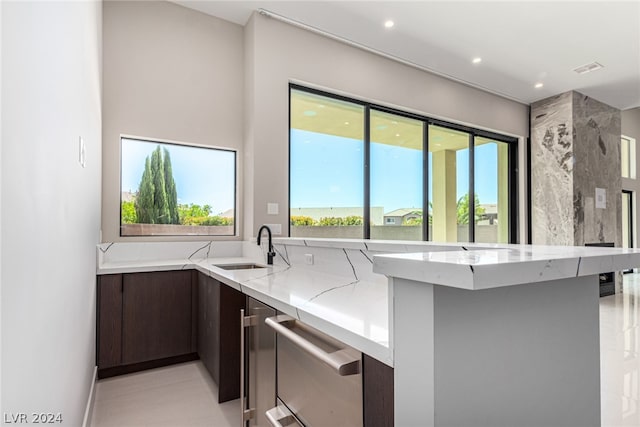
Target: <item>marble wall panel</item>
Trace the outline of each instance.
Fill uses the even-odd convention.
[[[575,132],[574,143],[574,154],[576,161],[573,180],[574,192],[574,245],[597,242],[613,242],[619,247],[621,243],[621,161],[620,152],[621,114],[619,110],[576,92],[572,92],[573,102],[573,119]],[[595,188],[603,188],[606,192],[606,208],[597,208],[595,201]]]
[[[621,115],[619,110],[577,92],[571,91],[532,104],[531,115],[532,211],[532,235],[534,244],[571,245],[581,246],[586,243],[601,242],[614,242],[618,247],[621,242],[621,190],[620,153]],[[606,208],[599,208],[596,204],[596,187],[606,190]]]
[[[565,93],[532,104],[531,111],[531,169],[532,213],[532,244],[573,245],[574,240],[573,182],[573,135],[571,93]]]

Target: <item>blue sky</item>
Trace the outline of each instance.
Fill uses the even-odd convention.
[[[357,140],[292,129],[291,134],[291,204],[293,208],[304,207],[344,207],[363,206],[363,142]],[[170,151],[179,204],[210,204],[214,215],[234,207],[234,152],[169,144],[123,139],[122,148],[122,191],[137,191],[143,172],[145,159],[159,144]],[[400,208],[420,208],[422,201],[422,151],[383,144],[373,143],[371,147],[371,206],[383,206],[385,212]],[[497,203],[497,165],[496,144],[486,144],[476,147],[476,190],[482,203]],[[468,150],[459,150],[457,154],[457,198],[461,197],[468,189]]]
[[[291,208],[306,207],[344,207],[363,206],[363,141],[293,129],[291,129]],[[385,212],[400,208],[420,208],[422,204],[422,151],[383,144],[371,143],[371,206],[383,206]],[[497,203],[497,144],[485,144],[475,148],[476,164],[475,185],[481,204]],[[458,150],[457,155],[457,199],[465,194],[468,188],[468,150]],[[428,165],[431,169],[431,158]]]
[[[189,204],[210,205],[214,215],[235,207],[234,195],[235,187],[235,169],[234,152],[187,146],[123,139],[122,144],[122,166],[121,187],[122,191],[136,192],[139,186],[145,163],[145,158],[159,145],[168,149],[171,159],[174,178],[177,187],[178,203],[183,204]]]

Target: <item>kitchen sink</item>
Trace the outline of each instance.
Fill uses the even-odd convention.
[[[214,264],[214,266],[225,270],[238,270],[253,269],[257,269],[266,268],[265,266],[252,263],[244,263],[240,264],[221,264],[223,265]]]

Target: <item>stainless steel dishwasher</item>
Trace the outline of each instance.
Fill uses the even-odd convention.
[[[361,353],[287,315],[278,315],[265,319],[265,323],[276,332],[277,396],[277,405],[266,412],[266,418],[272,426],[277,427],[299,424],[308,427],[361,427],[363,423]]]
[[[250,297],[247,297],[246,310],[241,310],[241,389],[242,427],[269,427],[269,422],[265,413],[276,404],[276,344],[274,331],[265,324],[265,319],[276,315],[276,310]]]

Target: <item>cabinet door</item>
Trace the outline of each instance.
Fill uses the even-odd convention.
[[[245,307],[245,296],[240,292],[201,273],[198,278],[198,354],[214,381],[218,386],[218,398],[220,403],[238,398],[240,391],[240,340],[239,336],[240,318],[240,310]]]
[[[393,427],[394,423],[394,373],[392,368],[363,353],[363,389],[364,427]]]
[[[219,370],[219,403],[239,398],[240,394],[240,310],[245,308],[245,303],[246,297],[240,292],[224,284],[217,282],[217,286],[219,290],[219,352],[218,356]]]
[[[218,327],[219,297],[218,299],[219,288],[218,283],[212,278],[200,273],[198,277],[198,338],[197,349],[199,357],[216,384],[219,384],[219,353],[218,349],[219,345]]]
[[[192,291],[190,271],[170,271],[162,272],[123,274],[123,312],[122,359],[123,365],[187,354],[191,353],[192,323]]]
[[[96,351],[97,359],[97,366],[101,369],[116,366],[122,364],[122,274],[114,274],[112,275],[103,275],[98,277],[97,292],[97,347]]]

